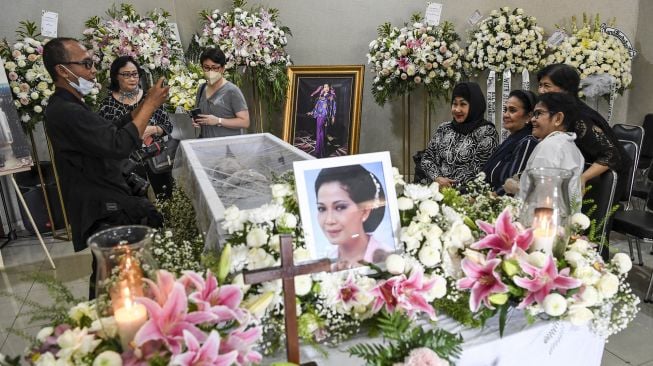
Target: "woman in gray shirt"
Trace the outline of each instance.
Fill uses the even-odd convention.
[[[208,48],[201,54],[200,61],[207,83],[199,86],[197,97],[197,107],[203,112],[194,119],[194,126],[201,128],[201,138],[230,136],[244,134],[250,123],[248,109],[244,96],[238,87],[223,77],[226,60],[224,53],[220,50],[215,48]]]

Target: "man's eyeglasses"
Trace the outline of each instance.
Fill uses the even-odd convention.
[[[222,67],[223,66],[210,66],[202,65],[202,67],[203,71],[207,72],[211,71],[215,71],[219,72]]]
[[[533,111],[533,118],[537,119],[542,115],[546,113],[548,113],[549,115],[556,114],[552,112],[547,110],[540,110],[538,109]]]
[[[117,74],[119,75],[126,79],[131,78],[139,78],[140,76],[141,75],[137,72],[123,72]]]
[[[95,64],[94,60],[90,59],[84,59],[86,60],[78,61],[74,61],[64,62],[61,64],[72,64],[81,65],[85,67],[85,68],[89,70],[92,69]]]

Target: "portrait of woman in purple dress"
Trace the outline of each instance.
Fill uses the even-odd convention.
[[[335,90],[327,83],[318,87],[311,95],[311,97],[318,95],[314,108],[308,115],[309,115],[316,119],[316,131],[315,156],[319,158],[326,157],[327,155],[326,142],[326,129],[328,124],[332,125],[335,123],[336,105]]]

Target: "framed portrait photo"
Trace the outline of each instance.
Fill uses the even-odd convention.
[[[328,258],[337,263],[335,268],[344,269],[353,268],[361,265],[361,261],[372,263],[384,263],[387,256],[397,250],[398,246],[400,223],[397,201],[389,152],[376,153],[294,162],[294,169],[301,221],[304,228],[306,245],[313,259]]]
[[[364,65],[337,65],[333,66],[292,66],[288,68],[289,82],[284,116],[283,139],[294,146],[318,158],[352,155],[358,152],[361,112]]]

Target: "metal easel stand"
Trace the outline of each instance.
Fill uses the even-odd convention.
[[[50,264],[53,269],[57,269],[46,246],[36,224],[20,190],[20,189],[16,182],[13,174],[11,174],[10,179],[12,183],[20,202],[22,205],[25,211],[42,247],[45,252]],[[0,252],[0,269],[4,268],[4,264]],[[3,201],[4,204],[4,198]]]

